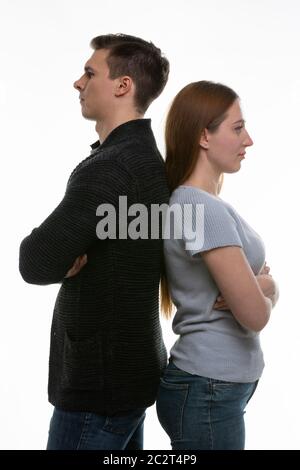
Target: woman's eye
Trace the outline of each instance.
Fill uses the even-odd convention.
[[[236,130],[239,134],[240,133],[244,126],[242,125],[243,126],[239,126],[235,128],[235,132]]]
[[[87,71],[86,73],[89,78],[91,78],[94,74],[91,72]]]

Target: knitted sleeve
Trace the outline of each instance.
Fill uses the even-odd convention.
[[[122,165],[115,161],[103,161],[99,160],[81,169],[71,177],[68,183],[65,194],[61,202],[39,227],[35,228],[21,243],[19,257],[19,269],[22,276],[25,281],[32,284],[44,285],[61,282],[77,257],[84,254],[90,245],[97,240],[96,228],[99,218],[96,214],[97,207],[102,203],[111,204],[117,208],[120,195],[127,195],[133,185],[132,177]]]

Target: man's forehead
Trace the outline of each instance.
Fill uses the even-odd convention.
[[[108,51],[103,49],[98,49],[100,50],[95,50],[91,57],[88,59],[86,63],[84,69],[89,69],[90,68],[94,70],[98,70],[105,65],[107,65],[106,60],[108,53]]]

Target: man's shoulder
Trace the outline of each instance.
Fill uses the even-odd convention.
[[[68,184],[86,184],[87,181],[90,184],[96,183],[100,181],[103,183],[107,176],[110,181],[113,177],[115,179],[122,178],[131,179],[132,175],[127,165],[120,159],[106,151],[101,153],[102,154],[94,153],[79,163],[72,172],[68,180]]]
[[[145,164],[152,164],[164,163],[163,159],[154,139],[139,139],[137,138],[121,144],[121,142],[115,149],[115,156],[116,160],[130,167],[134,164],[138,164],[138,165],[142,162]]]
[[[126,175],[132,177],[137,172],[135,171],[140,165],[144,166],[163,165],[163,159],[157,147],[154,139],[143,139],[133,138],[102,147],[100,146],[94,147],[90,155],[79,163],[75,168],[71,174],[69,181],[75,177],[83,177],[88,176],[93,177],[107,172],[122,176]]]

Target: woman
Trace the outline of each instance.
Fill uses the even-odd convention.
[[[166,169],[171,192],[170,209],[176,205],[181,207],[183,213],[192,207],[192,212],[178,220],[178,211],[175,217],[178,229],[184,220],[182,238],[172,235],[164,241],[166,276],[162,283],[162,306],[166,314],[170,315],[172,301],[177,309],[173,323],[173,331],[180,336],[171,350],[169,364],[161,380],[157,401],[157,411],[160,422],[170,438],[173,449],[243,449],[245,438],[243,414],[246,406],[255,390],[264,366],[263,355],[259,340],[259,332],[267,323],[278,296],[278,290],[265,262],[265,250],[261,238],[236,211],[233,207],[218,196],[224,173],[233,173],[239,170],[247,148],[253,143],[246,129],[237,94],[231,89],[221,84],[203,81],[187,85],[175,98],[168,115],[166,127]]]

